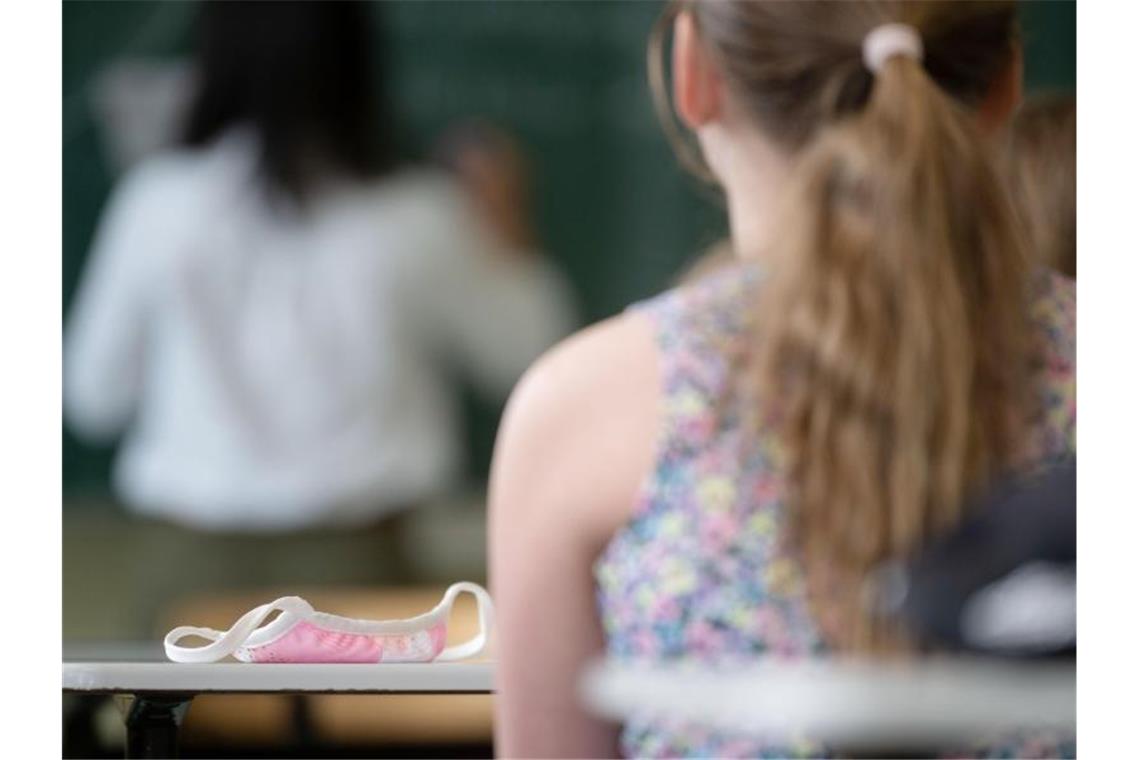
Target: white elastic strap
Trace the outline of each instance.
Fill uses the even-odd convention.
[[[476,598],[480,631],[476,636],[465,642],[445,649],[435,658],[436,662],[460,660],[475,656],[483,652],[488,645],[494,617],[492,601],[487,591],[476,583],[461,582],[452,585],[445,593],[444,600],[449,609],[457,595],[464,592],[471,593]]]
[[[865,66],[873,73],[878,73],[887,60],[899,55],[909,57],[922,62],[924,51],[921,37],[915,28],[909,25],[900,23],[888,23],[877,27],[867,34],[863,42],[863,57]]]
[[[277,610],[304,618],[312,614],[313,609],[306,601],[298,597],[283,597],[272,602],[254,608],[241,617],[225,632],[190,626],[182,626],[169,631],[164,640],[164,646],[167,657],[174,662],[185,663],[207,663],[214,662],[234,653],[271,613]],[[198,647],[186,647],[176,644],[181,639],[188,636],[195,636],[211,640],[210,644]]]

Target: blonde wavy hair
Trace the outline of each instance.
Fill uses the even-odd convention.
[[[1076,99],[1072,95],[1055,94],[1040,96],[1026,102],[1020,109],[1011,127],[1005,153],[1005,165],[1015,205],[1031,243],[1031,249],[1041,261],[1070,278],[1076,279]]]
[[[971,494],[1016,462],[1027,413],[1029,344],[1024,293],[1028,268],[1024,245],[1005,189],[973,112],[1015,54],[1016,14],[1013,2],[767,2],[724,0],[717,2],[676,2],[669,6],[650,40],[650,78],[667,130],[682,140],[670,117],[661,60],[667,30],[676,13],[691,13],[699,38],[723,73],[729,93],[745,107],[759,130],[795,158],[776,240],[760,253],[767,272],[754,315],[755,349],[746,376],[758,394],[757,418],[780,433],[788,453],[789,497],[794,535],[807,566],[812,601],[825,633],[839,648],[897,648],[904,642],[866,611],[861,592],[869,573],[885,559],[907,555],[935,534],[959,522]],[[923,61],[894,56],[874,75],[862,63],[862,40],[876,25],[903,22],[919,32],[925,47]],[[702,171],[699,156],[682,144],[682,162]]]

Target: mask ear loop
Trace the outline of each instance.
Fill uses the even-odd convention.
[[[233,654],[275,609],[305,619],[313,613],[313,608],[304,600],[298,597],[284,597],[254,608],[238,619],[229,630],[222,632],[213,629],[188,626],[181,626],[169,631],[164,640],[164,647],[167,657],[172,661],[180,663],[211,663]],[[198,647],[184,647],[175,643],[187,636],[195,636],[211,640],[210,644]]]
[[[462,592],[470,593],[476,598],[480,630],[478,634],[466,642],[444,649],[433,661],[444,662],[466,659],[482,653],[488,645],[494,617],[492,601],[487,591],[479,585],[468,582],[461,582],[451,585],[445,594],[443,602],[449,613],[455,598]]]

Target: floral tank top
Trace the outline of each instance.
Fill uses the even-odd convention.
[[[609,657],[620,660],[719,663],[767,657],[799,658],[823,655],[827,650],[807,605],[804,572],[791,546],[787,530],[779,442],[748,435],[742,422],[745,412],[731,382],[732,369],[746,354],[750,339],[743,320],[761,278],[754,268],[736,267],[631,307],[653,320],[663,383],[663,424],[654,466],[640,488],[631,518],[613,537],[594,566],[598,606]],[[1075,288],[1072,280],[1042,271],[1034,275],[1030,311],[1044,361],[1035,370],[1042,405],[1031,431],[1032,460],[1041,466],[1075,451]],[[667,724],[646,718],[627,721],[620,742],[624,755],[642,757],[819,757],[828,749],[809,738],[773,747],[753,739],[719,734],[692,726]],[[1073,743],[1035,735],[976,748],[974,756],[1047,757],[1076,753]]]

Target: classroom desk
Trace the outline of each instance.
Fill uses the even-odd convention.
[[[1075,663],[1015,664],[1005,661],[941,658],[920,660],[910,664],[802,662],[766,663],[719,670],[696,667],[636,665],[610,661],[596,663],[585,673],[581,685],[583,700],[595,713],[620,721],[636,715],[695,722],[703,727],[772,740],[802,735],[857,756],[931,756],[962,745],[964,737],[1028,728],[1076,734],[1076,684]]]
[[[126,757],[176,757],[178,729],[195,695],[224,693],[317,694],[483,694],[493,692],[492,661],[414,664],[254,664],[231,662],[204,664],[180,664],[167,661],[159,644],[118,642],[114,643],[64,645],[63,692],[125,695],[130,701],[123,713],[127,731]]]

